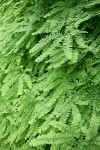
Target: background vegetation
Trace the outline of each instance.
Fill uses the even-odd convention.
[[[1,150],[100,150],[100,69],[100,0],[0,0],[0,146]]]

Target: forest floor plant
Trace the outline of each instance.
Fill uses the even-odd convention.
[[[100,0],[0,0],[0,149],[3,150],[100,150],[100,69]]]

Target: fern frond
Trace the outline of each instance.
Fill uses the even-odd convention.
[[[71,60],[73,54],[72,49],[73,45],[73,41],[71,35],[69,35],[69,34],[65,36],[63,43],[64,53],[67,59],[70,60]]]
[[[99,124],[99,120],[95,114],[92,114],[91,121],[90,119],[89,132],[89,136],[92,137],[96,136],[98,133]]]
[[[35,147],[42,144],[42,145],[45,144],[57,144],[55,145],[62,143],[69,143],[71,139],[69,138],[72,138],[68,135],[64,134],[57,133],[59,134],[55,133],[57,134],[51,133],[50,133],[46,135],[42,135],[38,137],[36,138],[38,139],[33,139],[30,143],[31,146]]]
[[[43,48],[45,46],[51,41],[56,38],[60,36],[60,34],[59,33],[55,34],[51,35],[53,34],[46,36],[47,37],[39,41],[39,43],[34,46],[36,47],[34,47],[30,50],[30,54],[31,53],[41,50],[41,48]]]
[[[30,77],[30,75],[29,75],[25,73],[24,75],[23,73],[23,78],[27,85],[29,89],[32,89],[32,81]]]
[[[23,76],[21,75],[18,80],[18,92],[17,93],[18,95],[22,95],[23,93],[23,87],[24,85],[23,80]]]

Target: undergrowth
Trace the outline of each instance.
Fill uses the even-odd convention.
[[[100,0],[21,0],[0,0],[0,146],[1,150],[100,150],[100,69]]]

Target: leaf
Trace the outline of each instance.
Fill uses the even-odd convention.
[[[74,127],[78,125],[81,120],[81,115],[77,106],[73,104],[72,107],[72,114],[73,118],[72,123],[72,127]]]
[[[93,81],[93,83],[96,85],[100,83],[100,72],[98,73],[97,74],[94,78]]]
[[[72,44],[72,39],[71,35],[67,34],[69,35],[66,35],[63,43],[63,48],[65,56],[68,60],[72,60],[71,59],[73,55],[72,51],[72,47],[73,43]]]
[[[23,76],[21,75],[18,80],[18,92],[17,93],[18,95],[22,95],[23,93]]]
[[[29,89],[32,89],[32,81],[30,75],[29,75],[25,73],[24,75],[23,73],[23,78],[27,85]]]
[[[49,134],[39,136],[35,139],[31,140],[30,145],[31,146],[36,147],[40,145],[49,144],[53,144],[57,145],[63,143],[61,144],[66,143],[70,143],[70,142],[72,138],[69,134],[62,133],[64,134],[60,133],[47,133]]]
[[[92,116],[90,122],[89,131],[90,137],[93,137],[97,135],[98,133],[99,124],[99,120],[95,114],[92,114]]]
[[[70,60],[68,64],[73,64],[77,62],[78,60],[78,55],[79,55],[78,51],[74,51],[71,59]]]

